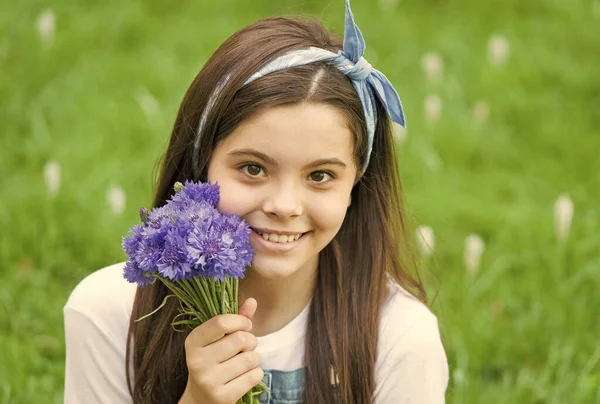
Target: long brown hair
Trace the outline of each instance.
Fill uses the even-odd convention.
[[[375,388],[374,370],[376,358],[380,312],[388,293],[388,276],[424,302],[425,292],[416,273],[412,245],[412,232],[405,220],[396,153],[389,120],[384,110],[378,107],[378,120],[370,163],[364,176],[360,177],[352,191],[352,202],[339,232],[319,255],[319,265],[308,317],[305,352],[306,382],[305,402],[313,404],[350,403],[371,403]],[[278,105],[290,105],[306,102],[326,103],[344,114],[354,135],[355,162],[359,168],[365,158],[365,121],[360,101],[350,81],[329,63],[315,63],[270,74],[246,86],[241,86],[249,76],[275,57],[292,49],[313,46],[337,52],[342,46],[341,39],[330,34],[319,21],[273,18],[260,21],[239,31],[220,46],[195,79],[185,95],[176,119],[168,148],[163,160],[153,203],[154,207],[162,206],[171,195],[174,182],[189,179],[206,181],[207,169],[214,147],[243,121],[262,109]],[[183,393],[187,380],[184,344],[187,333],[174,332],[169,326],[179,307],[171,300],[159,313],[139,323],[130,322],[127,350],[127,372],[130,391],[135,403],[176,403]],[[158,282],[137,290],[131,319],[138,318],[156,308],[169,292]],[[226,74],[229,78],[211,109],[202,134],[198,159],[200,178],[194,178],[191,153],[200,117],[212,93]],[[331,386],[330,365],[335,369],[339,382]]]

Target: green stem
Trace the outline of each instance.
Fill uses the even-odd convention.
[[[213,279],[209,279],[208,281],[210,285],[210,290],[213,298],[213,302],[218,303],[218,298],[216,292],[215,284],[215,280]]]
[[[194,280],[203,299],[207,304],[207,307],[210,313],[211,318],[217,315],[212,299],[210,298],[209,297],[208,291],[206,287],[206,280],[203,278],[194,278]]]
[[[194,310],[198,311],[201,315],[203,319],[210,319],[210,317],[207,312],[208,311],[207,305],[200,293],[199,288],[197,285],[191,283],[189,280],[185,279],[180,282],[183,288],[185,288],[190,298],[194,303]],[[208,321],[204,320],[202,321]]]
[[[227,281],[223,281],[225,282],[221,282],[221,313],[229,313],[230,311],[227,306],[228,297],[227,288]]]
[[[165,306],[167,301],[170,297],[178,297],[174,295],[167,295],[159,307],[157,308],[153,311],[135,320],[134,321],[134,322],[138,322],[141,321],[146,318],[151,316],[157,312]]]
[[[232,279],[234,290],[233,295],[234,293],[233,301],[234,299],[234,306],[235,314],[237,314],[239,309],[239,279]]]
[[[193,308],[193,301],[187,293],[182,289],[181,285],[176,284],[169,280],[165,278],[161,278],[161,281],[177,296],[181,303],[189,307]]]
[[[212,293],[212,281],[213,280],[209,279],[202,278],[202,282],[204,286],[204,289],[211,305],[213,316],[216,316],[220,314],[216,306],[217,302]]]

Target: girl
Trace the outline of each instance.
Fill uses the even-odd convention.
[[[91,274],[76,287],[64,308],[67,348],[65,399],[66,403],[159,403],[232,404],[262,379],[272,391],[271,398],[261,397],[261,403],[378,403],[443,403],[449,372],[435,317],[424,304],[426,294],[417,276],[412,273],[411,232],[405,221],[390,118],[403,125],[401,102],[391,84],[363,58],[364,43],[347,3],[344,42],[330,35],[319,22],[277,18],[262,20],[234,34],[214,53],[189,88],[180,107],[162,167],[153,206],[165,205],[176,181],[199,180],[220,184],[220,211],[240,215],[252,226],[251,243],[257,255],[240,284],[240,315],[220,315],[186,334],[172,331],[170,324],[179,307],[172,299],[161,311],[141,322],[131,322],[158,307],[169,291],[159,282],[140,289],[122,279],[122,263]]]

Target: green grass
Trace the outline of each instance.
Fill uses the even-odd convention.
[[[600,105],[600,1],[512,0],[485,2],[473,0],[404,0],[384,9],[377,1],[353,0],[354,13],[368,43],[367,58],[394,82],[403,100],[409,124],[407,140],[400,146],[403,179],[410,208],[420,223],[434,227],[437,247],[427,265],[437,280],[438,297],[433,307],[439,319],[451,369],[448,403],[600,403]],[[165,148],[178,105],[188,85],[215,48],[233,32],[256,19],[281,14],[314,14],[339,33],[343,28],[343,2],[277,0],[52,2],[57,24],[53,44],[43,45],[36,34],[35,21],[48,5],[42,1],[12,2],[1,0],[0,25],[0,403],[62,402],[64,362],[62,307],[76,282],[94,270],[124,259],[119,240],[137,220],[137,209],[150,204],[153,166]],[[568,193],[576,206],[570,236],[564,244],[555,241],[552,205],[561,193]],[[480,270],[474,277],[467,274],[462,261],[465,236],[478,233],[487,243]],[[487,60],[487,39],[496,33],[506,37],[511,47],[506,65],[494,68]],[[437,52],[444,59],[445,73],[441,83],[427,83],[420,64],[425,52]],[[42,168],[51,159],[62,166],[62,185],[56,198],[47,197]],[[108,186],[120,185],[128,195],[126,209],[122,216],[112,215],[105,201]],[[444,103],[439,123],[430,126],[423,118],[423,101],[428,94],[437,94]],[[472,120],[472,106],[481,98],[490,104],[490,119],[483,125]]]

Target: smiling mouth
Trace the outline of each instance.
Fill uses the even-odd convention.
[[[251,229],[265,240],[275,243],[284,244],[292,243],[302,237],[307,233],[301,233],[285,235],[265,233],[259,231],[255,229]]]

